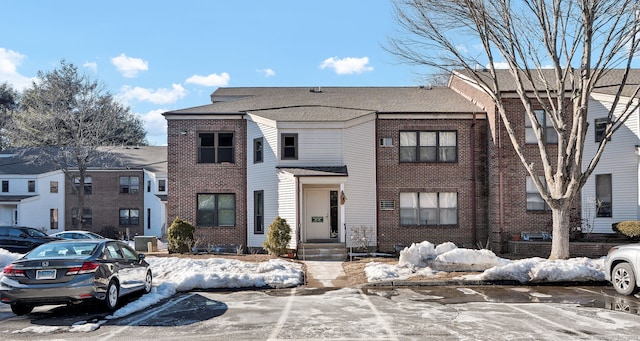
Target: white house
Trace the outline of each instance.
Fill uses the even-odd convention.
[[[631,114],[622,128],[617,131],[608,142],[598,164],[582,190],[582,209],[583,231],[595,233],[613,233],[612,224],[620,221],[640,219],[639,205],[640,201],[640,130],[639,112],[636,108]],[[590,127],[586,137],[584,168],[595,154],[604,133],[608,113],[613,104],[614,87],[610,89],[604,88],[593,94],[589,106],[588,120]],[[627,96],[623,98],[614,113],[615,118],[619,116],[631,99],[629,95],[632,89],[627,89]],[[638,100],[637,96],[634,101]]]

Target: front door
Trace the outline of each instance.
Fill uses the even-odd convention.
[[[330,191],[325,189],[307,189],[304,191],[305,195],[305,213],[304,224],[306,235],[306,241],[328,241],[331,237],[331,218],[330,195]]]

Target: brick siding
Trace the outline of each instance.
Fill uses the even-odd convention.
[[[144,192],[146,188],[144,181],[144,174],[142,170],[118,171],[104,171],[90,171],[85,175],[92,178],[92,194],[84,195],[84,208],[91,209],[92,219],[92,224],[90,228],[82,228],[72,225],[72,215],[73,209],[78,207],[77,197],[74,189],[73,182],[65,181],[65,224],[67,230],[74,229],[85,229],[99,234],[103,227],[110,226],[114,226],[117,230],[125,238],[128,227],[129,231],[129,236],[144,235],[144,224],[146,217],[144,202]],[[120,194],[120,176],[137,176],[139,179],[139,191],[135,193]],[[138,225],[119,225],[119,209],[138,209],[140,214]]]
[[[392,137],[394,141],[394,148],[377,146],[377,170],[378,200],[393,200],[396,204],[394,210],[378,210],[378,248],[383,251],[393,251],[395,244],[408,245],[426,240],[435,244],[450,241],[465,247],[474,247],[476,243],[487,241],[488,235],[486,197],[487,193],[486,182],[486,120],[476,120],[475,127],[470,119],[414,120],[401,119],[397,120],[385,120],[377,122],[377,137]],[[458,193],[458,224],[454,226],[400,226],[400,215],[399,198],[401,192],[443,192],[450,191]],[[399,163],[399,132],[403,130],[456,130],[458,138],[458,161],[453,163]],[[474,151],[471,150],[471,134],[475,136]],[[475,237],[473,223],[475,218]],[[471,167],[475,167],[475,175]],[[473,188],[475,183],[475,199]]]
[[[246,245],[247,236],[246,181],[246,164],[247,160],[246,151],[246,121],[242,119],[168,119],[168,203],[167,208],[168,226],[177,217],[193,224],[196,228],[195,237],[197,246],[205,246],[219,244],[227,244]],[[236,217],[235,226],[230,227],[208,226],[196,226],[197,200],[197,194],[212,194],[215,193],[235,193]],[[231,164],[197,164],[197,133],[202,132],[223,132],[234,132],[234,140],[235,162]]]

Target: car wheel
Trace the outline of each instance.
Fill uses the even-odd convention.
[[[12,312],[16,315],[23,315],[28,314],[32,311],[34,307],[29,305],[16,303],[10,304]]]
[[[619,263],[614,267],[612,275],[612,282],[615,289],[619,294],[628,295],[633,294],[636,290],[636,283],[635,276],[631,267],[629,263]]]
[[[151,271],[147,271],[145,278],[144,289],[144,293],[146,294],[151,292],[152,286],[152,275]]]
[[[114,311],[116,308],[118,304],[119,296],[119,288],[116,282],[115,281],[111,281],[108,286],[106,294],[105,301],[106,308],[110,311]]]

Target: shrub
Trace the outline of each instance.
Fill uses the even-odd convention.
[[[176,217],[176,218],[171,225],[168,230],[168,245],[167,245],[169,253],[186,253],[190,252],[191,248],[194,244],[194,236],[195,228],[192,224]]]
[[[112,225],[106,225],[108,226],[103,226],[99,233],[98,234],[106,238],[110,239],[114,239],[116,240],[121,238],[120,234],[116,227]]]
[[[263,244],[263,246],[267,251],[271,255],[280,256],[288,252],[288,245],[290,241],[291,237],[291,228],[285,219],[278,216],[274,220],[268,227],[267,238]]]
[[[628,237],[628,238],[637,239],[640,237],[640,221],[623,221],[612,224],[612,228],[614,231],[624,235]]]

